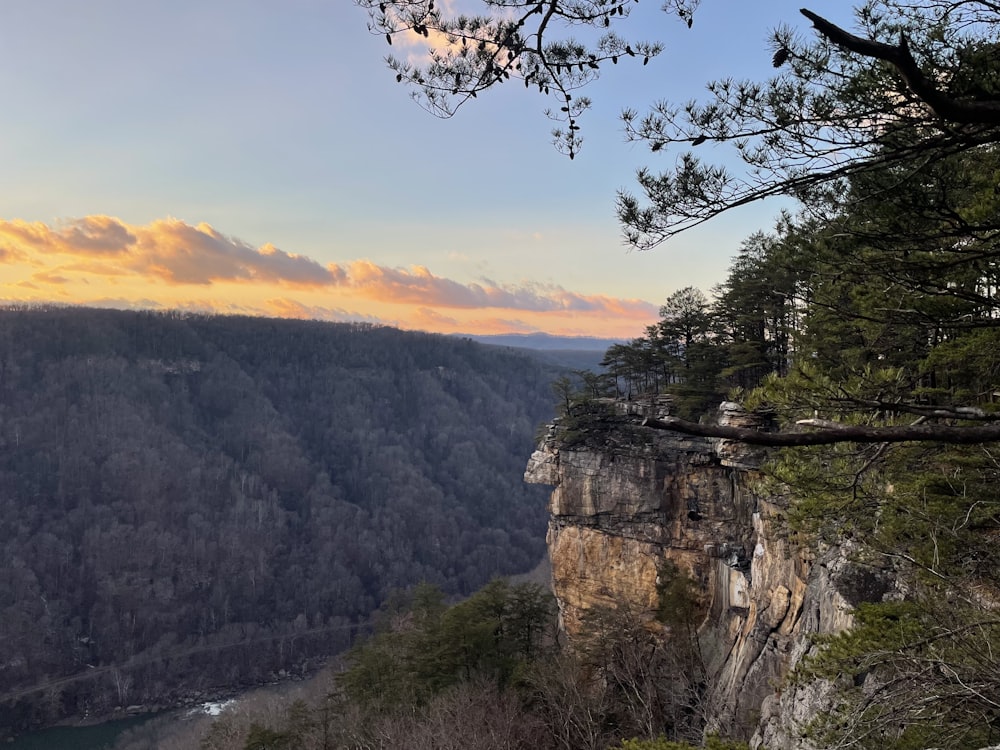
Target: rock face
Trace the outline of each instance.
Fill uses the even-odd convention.
[[[632,421],[599,421],[569,433],[557,422],[529,461],[525,476],[527,482],[552,485],[548,539],[554,587],[563,628],[571,642],[580,632],[588,609],[625,605],[652,618],[658,604],[657,575],[665,563],[672,563],[698,583],[704,617],[698,633],[712,681],[709,691],[709,729],[776,750],[805,747],[797,730],[820,710],[831,688],[816,683],[794,691],[777,692],[781,680],[809,647],[811,634],[836,632],[850,625],[852,606],[861,600],[881,598],[889,583],[858,571],[849,561],[845,550],[833,550],[814,560],[807,550],[794,547],[780,535],[781,499],[761,498],[751,490],[760,452],[713,439],[682,436],[639,426]],[[749,419],[732,404],[724,404],[722,418],[732,424]]]

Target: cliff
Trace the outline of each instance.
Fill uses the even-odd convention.
[[[753,490],[760,453],[716,439],[689,437],[643,427],[622,413],[639,409],[634,404],[614,404],[615,411],[596,418],[554,423],[527,466],[525,481],[552,486],[548,540],[554,588],[563,628],[571,643],[580,633],[587,610],[624,605],[653,619],[658,603],[657,574],[669,562],[696,581],[703,616],[698,639],[710,678],[706,698],[708,729],[773,749],[803,747],[799,728],[820,709],[830,686],[815,683],[781,693],[782,679],[809,648],[812,634],[835,632],[850,625],[852,608],[860,601],[879,599],[890,589],[889,579],[850,563],[849,549],[832,549],[815,559],[807,549],[793,546],[781,533],[783,499],[762,497]],[[719,421],[747,424],[748,417],[733,404],[723,404]]]

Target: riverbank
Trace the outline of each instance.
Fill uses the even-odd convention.
[[[81,718],[7,739],[0,747],[7,750],[137,750],[197,747],[200,737],[216,717],[228,713],[250,712],[263,714],[299,699],[314,701],[330,692],[334,673],[342,667],[341,657],[337,656],[315,671],[304,675],[289,674],[281,679],[242,690],[223,689],[198,691],[168,707],[147,707],[133,706],[113,712],[110,716]]]

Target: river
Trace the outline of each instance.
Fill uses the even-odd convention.
[[[77,726],[55,727],[37,731],[17,738],[11,742],[3,744],[4,750],[109,750],[121,733],[128,729],[138,726],[151,719],[153,715],[140,715],[89,726]]]

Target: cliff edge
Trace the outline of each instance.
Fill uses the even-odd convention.
[[[528,463],[525,481],[553,486],[547,539],[562,627],[570,642],[579,637],[588,610],[625,606],[653,620],[659,604],[658,574],[668,563],[695,581],[703,620],[698,625],[699,646],[710,678],[705,697],[707,729],[775,750],[805,747],[800,729],[829,701],[830,686],[817,683],[782,690],[783,679],[811,645],[811,635],[838,631],[851,625],[853,607],[860,601],[881,599],[891,586],[887,579],[850,563],[850,549],[829,549],[815,559],[808,549],[792,546],[781,532],[783,499],[762,497],[754,489],[761,452],[716,439],[683,436],[642,426],[634,403],[604,403],[594,417],[555,421]],[[722,404],[719,422],[766,427],[733,404]]]

